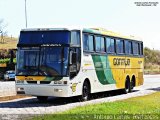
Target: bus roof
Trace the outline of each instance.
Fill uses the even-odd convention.
[[[131,35],[129,36],[122,35],[122,34],[107,30],[103,28],[89,28],[75,27],[68,27],[64,28],[30,28],[20,30],[22,31],[58,31],[56,30],[60,31],[63,30],[61,31],[66,30],[70,31],[73,30],[83,30],[83,32],[86,32],[96,34],[106,35],[108,36],[122,38],[126,39],[135,40],[141,41],[141,38],[136,37]]]
[[[27,28],[25,29],[20,30],[23,31],[56,31],[59,30],[57,31],[61,30],[63,31],[64,30],[70,30],[66,28]]]
[[[105,35],[113,37],[124,38],[125,39],[136,40],[141,41],[141,38],[136,37],[131,35],[129,36],[122,35],[119,33],[118,33],[104,29],[105,28],[84,28],[83,31],[85,32],[97,34]]]

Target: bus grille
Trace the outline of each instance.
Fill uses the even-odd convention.
[[[27,81],[28,84],[50,84],[52,82],[50,81]]]
[[[37,84],[37,81],[27,81],[28,84]]]
[[[50,81],[40,81],[40,84],[50,84],[52,82]]]

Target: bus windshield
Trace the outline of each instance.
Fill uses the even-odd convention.
[[[18,54],[17,60],[19,64],[17,65],[17,69],[16,74],[19,75],[26,75],[26,76],[30,75],[34,75],[51,76],[66,76],[68,72],[67,73],[68,63],[68,54],[69,48],[67,47],[55,47],[51,46],[53,47],[19,47],[18,50],[17,54]]]

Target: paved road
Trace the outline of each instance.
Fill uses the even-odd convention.
[[[118,94],[112,94],[112,96],[108,97],[104,97],[93,99],[89,101],[85,102],[80,102],[75,99],[72,98],[72,100],[68,99],[56,98],[50,98],[47,103],[42,103],[38,102],[36,98],[32,97],[30,98],[26,98],[8,101],[6,102],[0,102],[0,118],[6,118],[5,114],[9,114],[11,115],[7,116],[8,119],[13,118],[11,119],[22,118],[24,119],[26,117],[27,119],[30,115],[37,114],[44,114],[55,113],[60,111],[64,111],[75,107],[78,106],[83,106],[87,104],[92,104],[105,102],[109,102],[118,100],[125,99],[137,96],[142,96],[148,94],[150,94],[157,91],[160,91],[160,75],[146,75],[145,78],[144,85],[139,87],[135,88],[135,91],[133,93],[125,94],[116,95]],[[20,114],[25,114],[26,116],[23,115],[23,116]],[[12,116],[13,114],[18,114],[13,116]]]
[[[15,96],[16,95],[15,86],[15,82],[13,81],[0,81],[0,97],[11,96]]]

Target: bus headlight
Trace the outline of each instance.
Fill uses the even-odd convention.
[[[67,81],[54,81],[54,84],[67,84]]]
[[[17,90],[18,91],[24,91],[24,88],[22,88],[18,87]]]
[[[63,84],[63,82],[61,81],[54,81],[54,84]]]
[[[58,84],[62,84],[62,81],[58,81]]]
[[[54,84],[57,84],[57,81],[54,81]]]
[[[60,89],[54,89],[54,92],[62,92],[64,90]]]

